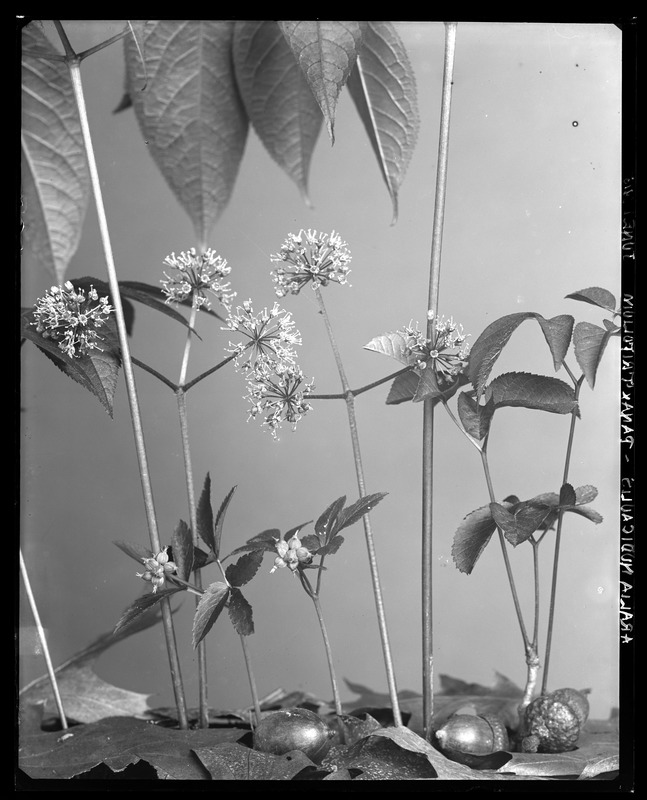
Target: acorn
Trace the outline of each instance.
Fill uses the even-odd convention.
[[[319,715],[305,708],[295,707],[273,712],[264,717],[256,727],[253,737],[253,749],[263,752],[282,755],[294,750],[298,750],[304,753],[315,763],[319,763],[329,750],[334,732]]]
[[[486,756],[509,748],[509,739],[505,725],[498,716],[490,714],[475,715],[471,714],[453,714],[441,728],[437,730],[435,734],[441,749],[448,755],[459,760],[463,756]]]
[[[524,736],[521,743],[522,750],[526,752],[555,753],[565,752],[574,749],[582,728],[588,717],[589,705],[585,694],[566,687],[536,698],[526,707],[525,716]]]

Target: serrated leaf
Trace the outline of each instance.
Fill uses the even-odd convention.
[[[233,20],[154,20],[145,25],[142,36],[145,72],[132,37],[125,42],[128,89],[139,125],[151,155],[174,194],[192,222],[198,241],[204,242],[229,202],[237,176],[247,137],[248,120],[236,86],[232,57]],[[146,91],[138,90],[146,80]]]
[[[572,299],[589,303],[613,312],[616,310],[616,300],[614,295],[609,291],[600,287],[589,287],[566,295],[566,299]]]
[[[210,474],[207,472],[196,510],[197,518],[197,533],[202,540],[208,546],[211,551],[215,551],[216,547],[214,535],[214,523],[211,502],[211,485]]]
[[[243,555],[239,559],[235,564],[228,565],[225,572],[228,582],[234,587],[239,587],[248,583],[256,574],[262,562],[265,550],[257,549]]]
[[[591,502],[598,496],[598,491],[596,487],[592,485],[585,485],[575,489],[576,501],[578,505],[586,504]]]
[[[516,504],[512,511],[497,503],[490,503],[490,509],[494,520],[503,532],[506,539],[515,547],[528,539],[542,524],[551,513],[551,506],[543,505],[530,502]]]
[[[572,328],[571,317],[563,315],[547,320],[535,312],[520,312],[499,318],[489,325],[477,339],[470,351],[468,369],[468,376],[480,398],[483,392],[492,369],[501,352],[518,326],[527,319],[537,319],[551,351],[555,368],[559,368],[568,348]]]
[[[336,529],[335,525],[338,516],[344,506],[346,500],[346,496],[341,496],[331,503],[319,517],[315,523],[315,532],[320,538],[321,543],[324,544],[329,536],[334,534]]]
[[[450,399],[456,393],[460,387],[470,382],[465,373],[460,373],[453,382],[449,383],[443,378],[439,380],[438,376],[431,366],[427,366],[424,370],[421,371],[420,378],[413,398],[413,402],[418,402],[432,400],[434,405],[444,399],[446,401]]]
[[[597,371],[604,351],[613,332],[587,322],[580,322],[575,325],[573,336],[575,355],[577,361],[585,376],[587,381],[592,389],[594,389]]]
[[[373,351],[393,358],[406,366],[412,367],[417,364],[417,357],[411,353],[408,343],[408,338],[402,334],[397,332],[388,332],[382,335],[375,337],[366,344],[363,349]]]
[[[515,373],[502,374],[493,380],[488,386],[483,395],[487,402],[492,402],[494,409],[505,407],[521,407],[561,414],[571,413],[578,408],[573,388],[561,380],[557,378],[527,373]]]
[[[178,577],[185,581],[189,580],[190,574],[194,568],[194,549],[191,531],[189,527],[185,521],[179,520],[172,537],[172,543],[173,561],[177,567],[177,573]]]
[[[70,261],[78,247],[90,194],[89,177],[79,118],[68,69],[64,62],[36,58],[29,55],[30,48],[53,53],[57,52],[37,24],[33,21],[22,29],[23,58],[22,63],[22,143],[21,166],[22,218],[22,262],[25,269],[43,268],[54,277],[58,283],[62,283]]]
[[[559,506],[571,505],[575,505],[577,501],[577,497],[574,489],[571,484],[566,483],[561,486],[559,497]]]
[[[343,509],[338,518],[337,523],[334,527],[335,534],[355,523],[374,508],[387,495],[384,491],[367,495],[358,499],[355,503],[348,507]]]
[[[125,553],[139,563],[142,563],[144,559],[153,557],[154,555],[151,549],[137,544],[120,541],[113,541],[114,544]]]
[[[323,114],[331,140],[334,144],[334,126],[336,107],[339,94],[349,77],[355,64],[361,42],[364,23],[355,21],[313,20],[280,21],[279,26],[316,99]]]
[[[233,53],[236,76],[242,100],[251,123],[268,153],[296,184],[308,205],[308,177],[311,159],[323,122],[322,112],[279,26],[272,20],[237,20],[234,26]]]
[[[121,633],[136,621],[138,617],[145,613],[152,607],[157,605],[163,600],[168,598],[177,593],[185,590],[182,588],[173,588],[169,589],[162,589],[155,592],[149,592],[139,597],[124,610],[115,627],[114,632],[116,634]]]
[[[452,548],[452,556],[456,566],[459,570],[467,574],[471,573],[478,559],[489,542],[496,529],[496,525],[492,517],[492,513],[489,504],[470,512],[462,521],[455,533]],[[507,507],[504,500],[503,506]]]
[[[398,216],[398,192],[415,147],[420,123],[418,109],[415,79],[406,50],[393,24],[386,21],[368,21],[363,32],[362,45],[355,67],[348,80],[348,88],[368,135],[392,201],[394,224]]]
[[[386,401],[386,405],[395,405],[412,400],[416,392],[419,381],[419,375],[411,370],[400,374],[396,377],[391,385]]]
[[[198,645],[211,629],[224,608],[228,599],[230,591],[229,587],[223,582],[214,582],[207,587],[197,604],[193,622],[192,632],[194,649]]]
[[[238,588],[235,587],[230,590],[229,596],[228,613],[233,626],[237,633],[241,636],[247,636],[254,633],[254,628],[252,608],[249,603]]]
[[[214,524],[214,542],[213,551],[217,559],[220,553],[220,546],[225,516],[230,502],[237,487],[235,485],[228,493],[222,502],[217,512]]]
[[[489,432],[492,417],[495,409],[492,402],[487,403],[484,405],[479,404],[474,397],[474,393],[463,392],[458,396],[457,403],[457,408],[460,420],[466,432],[476,440],[481,441],[486,438]]]
[[[121,361],[119,341],[114,316],[108,317],[100,330],[102,350],[90,350],[88,354],[71,357],[59,349],[56,342],[50,338],[46,339],[36,331],[32,309],[23,309],[21,316],[21,336],[34,343],[49,360],[70,378],[83,386],[91,393],[97,397],[112,418],[113,414],[113,404]]]
[[[327,544],[316,551],[316,554],[321,556],[326,555],[332,555],[336,553],[344,542],[344,537],[336,534]],[[304,538],[302,541],[303,546],[308,547]]]
[[[274,551],[276,546],[277,541],[281,538],[281,533],[279,529],[268,529],[252,537],[243,545],[233,550],[226,558],[228,558],[239,553],[252,551],[257,549],[262,552],[269,551]]]

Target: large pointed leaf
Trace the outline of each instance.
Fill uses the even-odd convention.
[[[279,26],[273,20],[238,20],[235,25],[233,45],[234,64],[239,90],[249,119],[268,153],[296,184],[304,198],[308,202],[308,176],[312,154],[321,129],[323,119],[321,110]]]
[[[346,496],[341,496],[331,503],[318,518],[315,524],[315,532],[320,538],[322,545],[330,535],[334,535],[336,522],[340,512],[344,506],[346,500]]]
[[[149,592],[139,597],[125,609],[117,623],[114,630],[115,634],[121,633],[130,626],[142,615],[165,599],[169,598],[173,595],[184,590],[183,588],[171,588],[169,589],[162,589],[155,592]]]
[[[200,537],[207,545],[211,551],[215,551],[216,547],[214,535],[214,525],[212,508],[211,503],[211,485],[210,474],[207,473],[197,507],[197,532]]]
[[[457,404],[457,408],[462,425],[467,433],[479,442],[486,438],[489,432],[491,422],[495,409],[491,400],[484,405],[478,403],[473,395],[475,393],[462,392],[458,397]]]
[[[293,53],[307,80],[324,116],[331,141],[334,143],[334,126],[337,101],[341,90],[348,80],[356,61],[362,37],[363,23],[354,21],[310,20],[300,21],[280,21],[279,25]]]
[[[355,523],[376,506],[388,493],[380,492],[363,496],[350,506],[343,509],[338,518],[337,524],[334,527],[335,534]]]
[[[538,321],[551,351],[555,368],[559,368],[568,348],[572,327],[567,314],[547,320],[535,312],[519,312],[496,319],[480,335],[471,349],[469,358],[468,375],[479,397],[483,394],[490,373],[503,348],[519,325],[526,320],[533,318]]]
[[[172,544],[173,562],[176,564],[178,577],[187,582],[194,567],[194,549],[191,531],[189,527],[185,521],[179,520],[172,537]]]
[[[29,55],[30,48],[53,53],[57,52],[35,21],[23,28],[22,101],[22,261],[25,269],[44,269],[62,283],[69,263],[78,246],[89,197],[89,178],[79,119],[68,69],[62,61],[51,61]]]
[[[229,202],[244,150],[248,129],[248,121],[236,87],[231,51],[234,22],[229,20],[156,20],[146,22],[142,35],[145,71],[132,36],[125,42],[129,92],[142,133],[152,157],[193,224],[198,242],[205,244],[210,232]]]
[[[367,132],[392,201],[394,223],[398,219],[398,192],[415,147],[419,128],[419,118],[415,78],[404,46],[393,24],[386,21],[368,21],[363,33],[362,46],[356,65],[348,80],[348,88]]]
[[[596,374],[605,348],[613,332],[588,322],[578,322],[574,328],[573,339],[576,358],[591,388],[595,387]]]
[[[214,582],[207,587],[197,605],[193,623],[193,645],[195,649],[200,642],[208,633],[224,608],[228,599],[230,590],[228,586],[222,582]]]
[[[172,318],[186,327],[190,327],[186,318],[171,305],[166,302],[166,297],[159,286],[153,285],[138,281],[120,281],[119,285],[122,298],[126,297],[141,303]],[[202,306],[200,311],[220,320],[224,319],[211,309]],[[192,302],[191,298],[188,298],[182,303],[190,307]],[[191,329],[195,335],[199,337],[195,330]]]
[[[220,553],[220,545],[226,512],[230,502],[237,487],[235,485],[228,493],[218,509],[214,524],[214,542],[213,551],[217,559]]]
[[[494,379],[486,389],[484,396],[487,402],[491,402],[495,410],[502,407],[521,407],[561,414],[571,413],[578,408],[573,388],[560,379],[529,373],[505,373]]]
[[[394,380],[390,388],[386,401],[386,405],[395,405],[412,400],[416,392],[419,381],[419,375],[411,370],[398,375]]]
[[[592,304],[607,310],[614,312],[616,309],[616,299],[614,295],[607,290],[600,287],[589,287],[566,295],[566,298],[581,301]]]
[[[32,342],[66,375],[80,384],[97,397],[112,418],[113,412],[113,404],[121,361],[119,341],[114,316],[108,317],[99,331],[102,341],[100,345],[101,349],[90,350],[87,354],[71,357],[58,348],[57,343],[50,338],[46,339],[38,332],[33,324],[35,320],[32,309],[23,309],[21,316],[21,336]]]
[[[250,552],[254,550],[260,550],[261,552],[272,551],[276,550],[276,545],[281,536],[281,531],[278,529],[268,529],[252,537],[243,545],[236,548],[222,560],[229,558],[234,555],[244,552]]]
[[[489,542],[496,529],[496,525],[492,517],[492,513],[489,504],[470,512],[463,520],[454,534],[454,541],[452,547],[452,556],[456,566],[459,570],[467,574],[471,573],[478,559]],[[501,505],[506,508],[510,505],[504,501]]]
[[[242,555],[235,564],[230,564],[226,569],[226,576],[229,583],[234,587],[239,587],[248,583],[254,576],[257,572],[262,562],[264,554],[264,550],[258,549]]]
[[[229,597],[228,613],[233,626],[237,633],[241,636],[247,636],[254,633],[254,628],[252,608],[250,604],[239,589],[235,587],[230,590]]]

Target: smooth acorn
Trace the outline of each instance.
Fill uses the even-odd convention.
[[[461,755],[485,756],[509,748],[509,740],[507,731],[501,719],[495,715],[487,714],[480,715],[464,714],[454,714],[447,721],[436,733],[436,737],[442,750],[448,754]]]
[[[303,751],[314,763],[319,763],[325,756],[331,744],[331,739],[334,733],[320,716],[305,708],[296,707],[283,709],[269,714],[262,719],[254,731],[254,749],[262,752],[282,755],[294,750]]]

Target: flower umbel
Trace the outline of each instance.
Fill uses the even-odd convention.
[[[232,271],[225,260],[210,248],[199,256],[194,247],[188,251],[183,251],[177,256],[173,253],[165,258],[164,263],[177,272],[172,275],[164,273],[166,280],[161,280],[163,293],[167,295],[166,303],[182,302],[191,297],[194,308],[204,307],[211,308],[211,301],[206,292],[211,292],[227,310],[236,294],[230,290],[230,283],[222,280]]]
[[[313,559],[313,555],[307,548],[302,546],[300,539],[299,539],[296,533],[286,542],[283,538],[277,539],[276,550],[278,554],[274,561],[274,565],[270,572],[273,573],[276,569],[288,567],[294,574],[300,565],[307,565],[311,563]]]
[[[452,317],[448,319],[441,317],[436,319],[435,323],[432,327],[433,332],[430,338],[411,324],[398,331],[406,340],[406,354],[414,360],[418,370],[424,369],[431,366],[440,382],[445,384],[454,382],[459,373],[466,368],[470,345],[466,341],[468,334],[464,334],[462,325],[455,323]],[[428,311],[428,319],[433,322],[433,311]]]
[[[141,559],[146,567],[146,571],[142,573],[136,573],[136,576],[153,584],[153,594],[164,585],[167,576],[177,571],[176,563],[170,561],[167,553],[168,547],[166,547],[153,557]]]
[[[298,294],[303,286],[311,281],[313,289],[327,285],[330,281],[346,285],[351,255],[346,244],[336,232],[317,234],[316,230],[306,230],[301,229],[298,234],[289,234],[281,248],[280,253],[269,256],[273,262],[280,262],[284,265],[271,272],[275,287],[276,296],[282,297],[289,293]]]
[[[75,288],[72,282],[68,281],[62,286],[53,286],[36,303],[34,313],[35,322],[31,323],[44,338],[50,338],[57,342],[59,348],[71,358],[83,356],[92,350],[102,350],[98,343],[104,340],[97,330],[103,326],[114,309],[108,302],[108,297],[99,297],[97,291],[91,286],[86,296],[84,290]]]
[[[296,358],[294,346],[301,344],[301,335],[295,327],[290,313],[280,308],[276,302],[270,310],[266,308],[254,316],[252,300],[247,300],[233,312],[230,312],[223,330],[237,331],[247,340],[235,344],[230,341],[228,351],[235,355],[235,365],[245,371],[252,369],[259,362],[277,360],[283,364],[294,365]]]
[[[283,421],[291,423],[294,429],[304,414],[312,408],[305,398],[312,392],[314,381],[306,381],[300,367],[279,362],[260,361],[247,373],[248,393],[245,398],[251,403],[248,420],[261,414],[265,416],[262,425],[268,429],[274,438],[278,439],[277,432]]]

